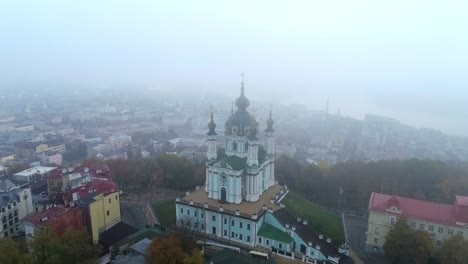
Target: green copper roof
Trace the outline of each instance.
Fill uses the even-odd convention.
[[[224,163],[225,162],[235,170],[239,170],[243,169],[246,165],[246,162],[247,158],[242,158],[235,156],[228,156],[228,157],[224,159]]]
[[[261,227],[257,233],[257,235],[277,241],[286,243],[290,243],[294,240],[287,233],[267,223],[263,223]]]

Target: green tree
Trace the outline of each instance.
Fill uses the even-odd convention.
[[[34,263],[31,254],[30,255],[25,246],[18,242],[8,237],[6,238],[0,239],[0,264],[30,264]]]
[[[193,250],[192,254],[184,259],[183,262],[183,264],[204,264],[205,262],[204,258],[200,251],[198,250]]]
[[[42,264],[54,264],[67,263],[76,264],[80,263],[87,264],[95,263],[100,249],[92,245],[88,234],[83,231],[78,231],[71,229],[66,230],[63,234],[59,234],[49,228],[45,229],[36,231],[34,239],[31,241],[30,246],[35,262],[33,263]]]
[[[399,264],[426,264],[432,252],[432,243],[430,237],[426,232],[419,230],[416,231],[410,228],[405,219],[399,219],[391,228],[386,238],[386,241],[384,245],[384,251],[386,256],[392,263]]]
[[[468,241],[464,240],[463,236],[457,235],[450,238],[443,243],[440,249],[437,254],[441,264],[468,264]]]

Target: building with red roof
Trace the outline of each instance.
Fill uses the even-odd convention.
[[[388,195],[379,193],[372,193],[370,197],[368,208],[369,212],[368,226],[366,242],[366,249],[374,251],[383,251],[382,248],[385,242],[385,238],[389,231],[391,226],[400,218],[406,219],[410,227],[428,232],[432,239],[434,246],[440,247],[445,240],[456,234],[462,235],[466,239],[468,239],[468,223],[468,197],[462,196],[456,196],[455,201],[453,205],[437,203],[392,195]]]
[[[69,228],[77,230],[85,228],[85,225],[83,215],[83,209],[80,207],[66,207],[62,205],[58,205],[42,211],[36,214],[30,215],[24,218],[23,221],[24,226],[27,239],[28,238],[34,238],[37,228],[52,228],[60,234],[64,232]]]

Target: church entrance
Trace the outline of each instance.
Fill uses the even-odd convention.
[[[227,196],[226,192],[226,188],[222,187],[224,188],[221,188],[221,201],[222,203],[226,203],[226,198],[227,200],[226,196]]]

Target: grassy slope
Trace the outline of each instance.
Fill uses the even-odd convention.
[[[323,234],[328,237],[330,237],[335,245],[339,245],[344,239],[341,218],[336,214],[328,210],[317,205],[297,194],[291,192],[284,198],[283,203],[286,205],[286,209],[292,214],[297,217],[300,217],[308,220],[308,224],[317,232]]]
[[[166,200],[159,201],[153,204],[153,207],[159,220],[161,225],[169,227],[175,224],[176,222],[176,216],[175,199],[171,198]]]

